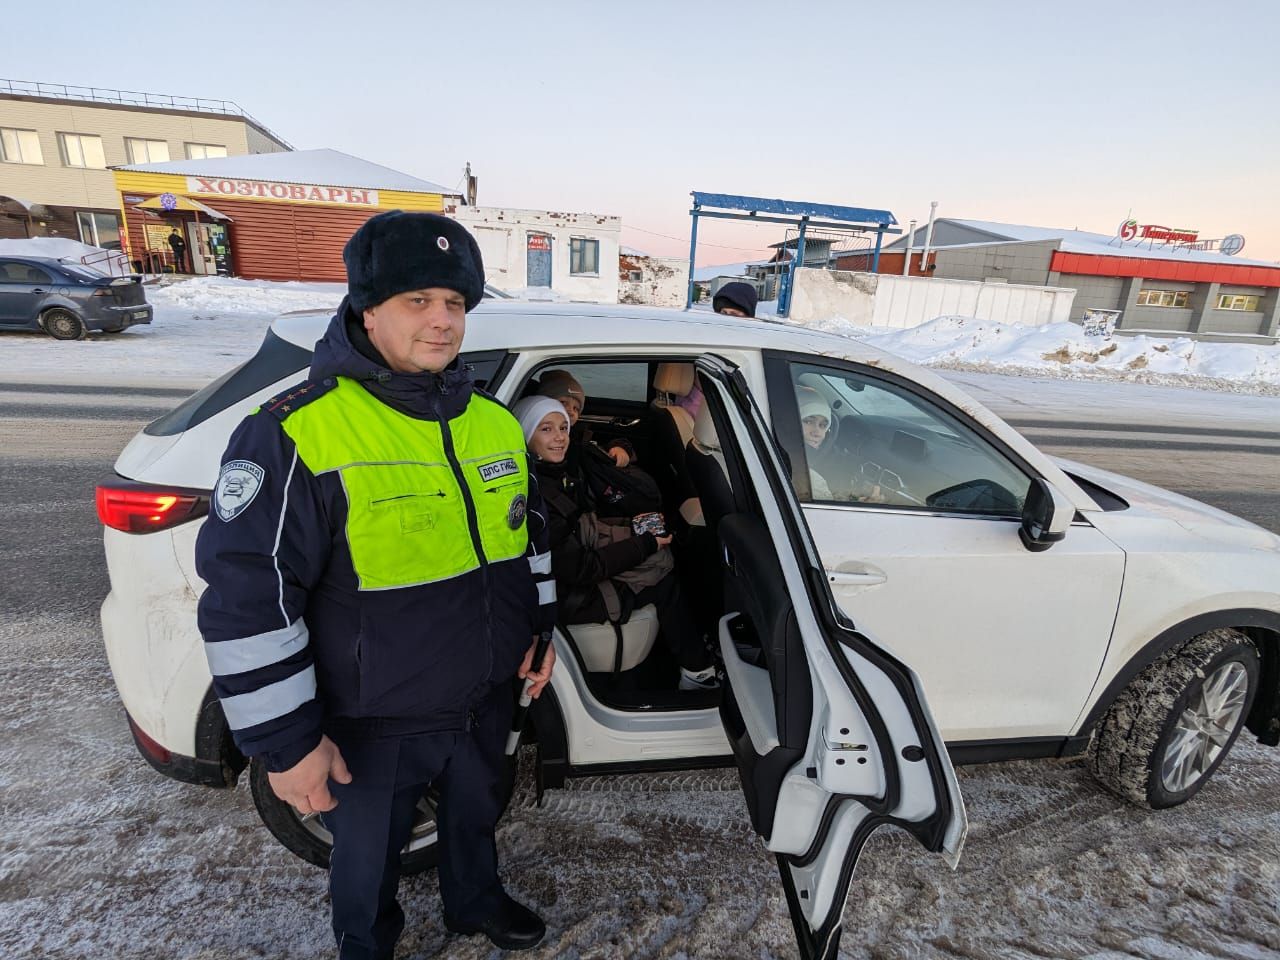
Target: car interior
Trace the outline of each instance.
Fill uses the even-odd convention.
[[[678,402],[695,390],[698,381],[692,361],[649,358],[592,362],[575,357],[572,361],[542,363],[519,392],[522,397],[538,392],[540,375],[551,369],[567,370],[582,384],[587,398],[579,422],[591,431],[591,441],[606,450],[614,440],[627,440],[637,453],[636,467],[651,474],[662,494],[662,511],[673,540],[676,578],[698,628],[713,651],[718,648],[718,624],[724,610],[720,552],[715,533],[719,520],[735,510],[724,454],[708,403],[694,404],[696,416]],[[558,628],[570,643],[594,696],[607,705],[630,710],[706,709],[719,703],[718,690],[677,690],[678,666],[661,639],[662,625],[652,604],[635,609],[625,623],[561,623]]]

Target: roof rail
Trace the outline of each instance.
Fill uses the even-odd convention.
[[[178,96],[100,87],[81,86],[0,78],[0,95],[9,95],[70,100],[165,110],[175,110],[235,116],[248,121],[289,149],[293,147],[233,101]]]

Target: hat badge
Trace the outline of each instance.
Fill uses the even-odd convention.
[[[438,236],[436,242],[436,243],[440,250],[448,252],[450,245],[448,239],[443,236]]]

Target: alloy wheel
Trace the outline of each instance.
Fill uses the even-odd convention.
[[[1249,691],[1248,671],[1239,661],[1233,660],[1222,665],[1206,679],[1178,718],[1161,766],[1161,775],[1164,788],[1172,794],[1186,790],[1209,772],[1237,729]]]

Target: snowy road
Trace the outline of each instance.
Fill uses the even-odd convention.
[[[107,587],[91,489],[140,423],[176,401],[173,393],[122,396],[119,390],[22,391],[0,386],[0,567],[0,676],[0,958],[307,958],[329,955],[324,874],[287,855],[258,823],[246,790],[214,791],[167,782],[139,760],[129,739],[102,650],[96,612]],[[845,956],[858,957],[1263,958],[1280,951],[1280,753],[1242,742],[1197,801],[1165,813],[1138,810],[1102,792],[1076,762],[1023,762],[960,769],[972,828],[964,858],[955,874],[900,833],[879,833],[864,852],[846,914]],[[771,860],[751,835],[733,771],[577,780],[536,809],[524,788],[500,829],[499,846],[509,886],[547,916],[551,937],[533,957],[765,958],[794,956],[790,924]],[[1054,390],[995,377],[967,385],[1051,451],[1128,472],[1227,507],[1280,531],[1280,418],[1258,398],[1196,396],[1183,411],[1170,397],[1126,405],[1117,393],[1095,405],[1094,385],[1053,383]],[[442,936],[435,880],[429,875],[405,881],[402,899],[410,919],[401,958],[497,957],[479,942]]]

